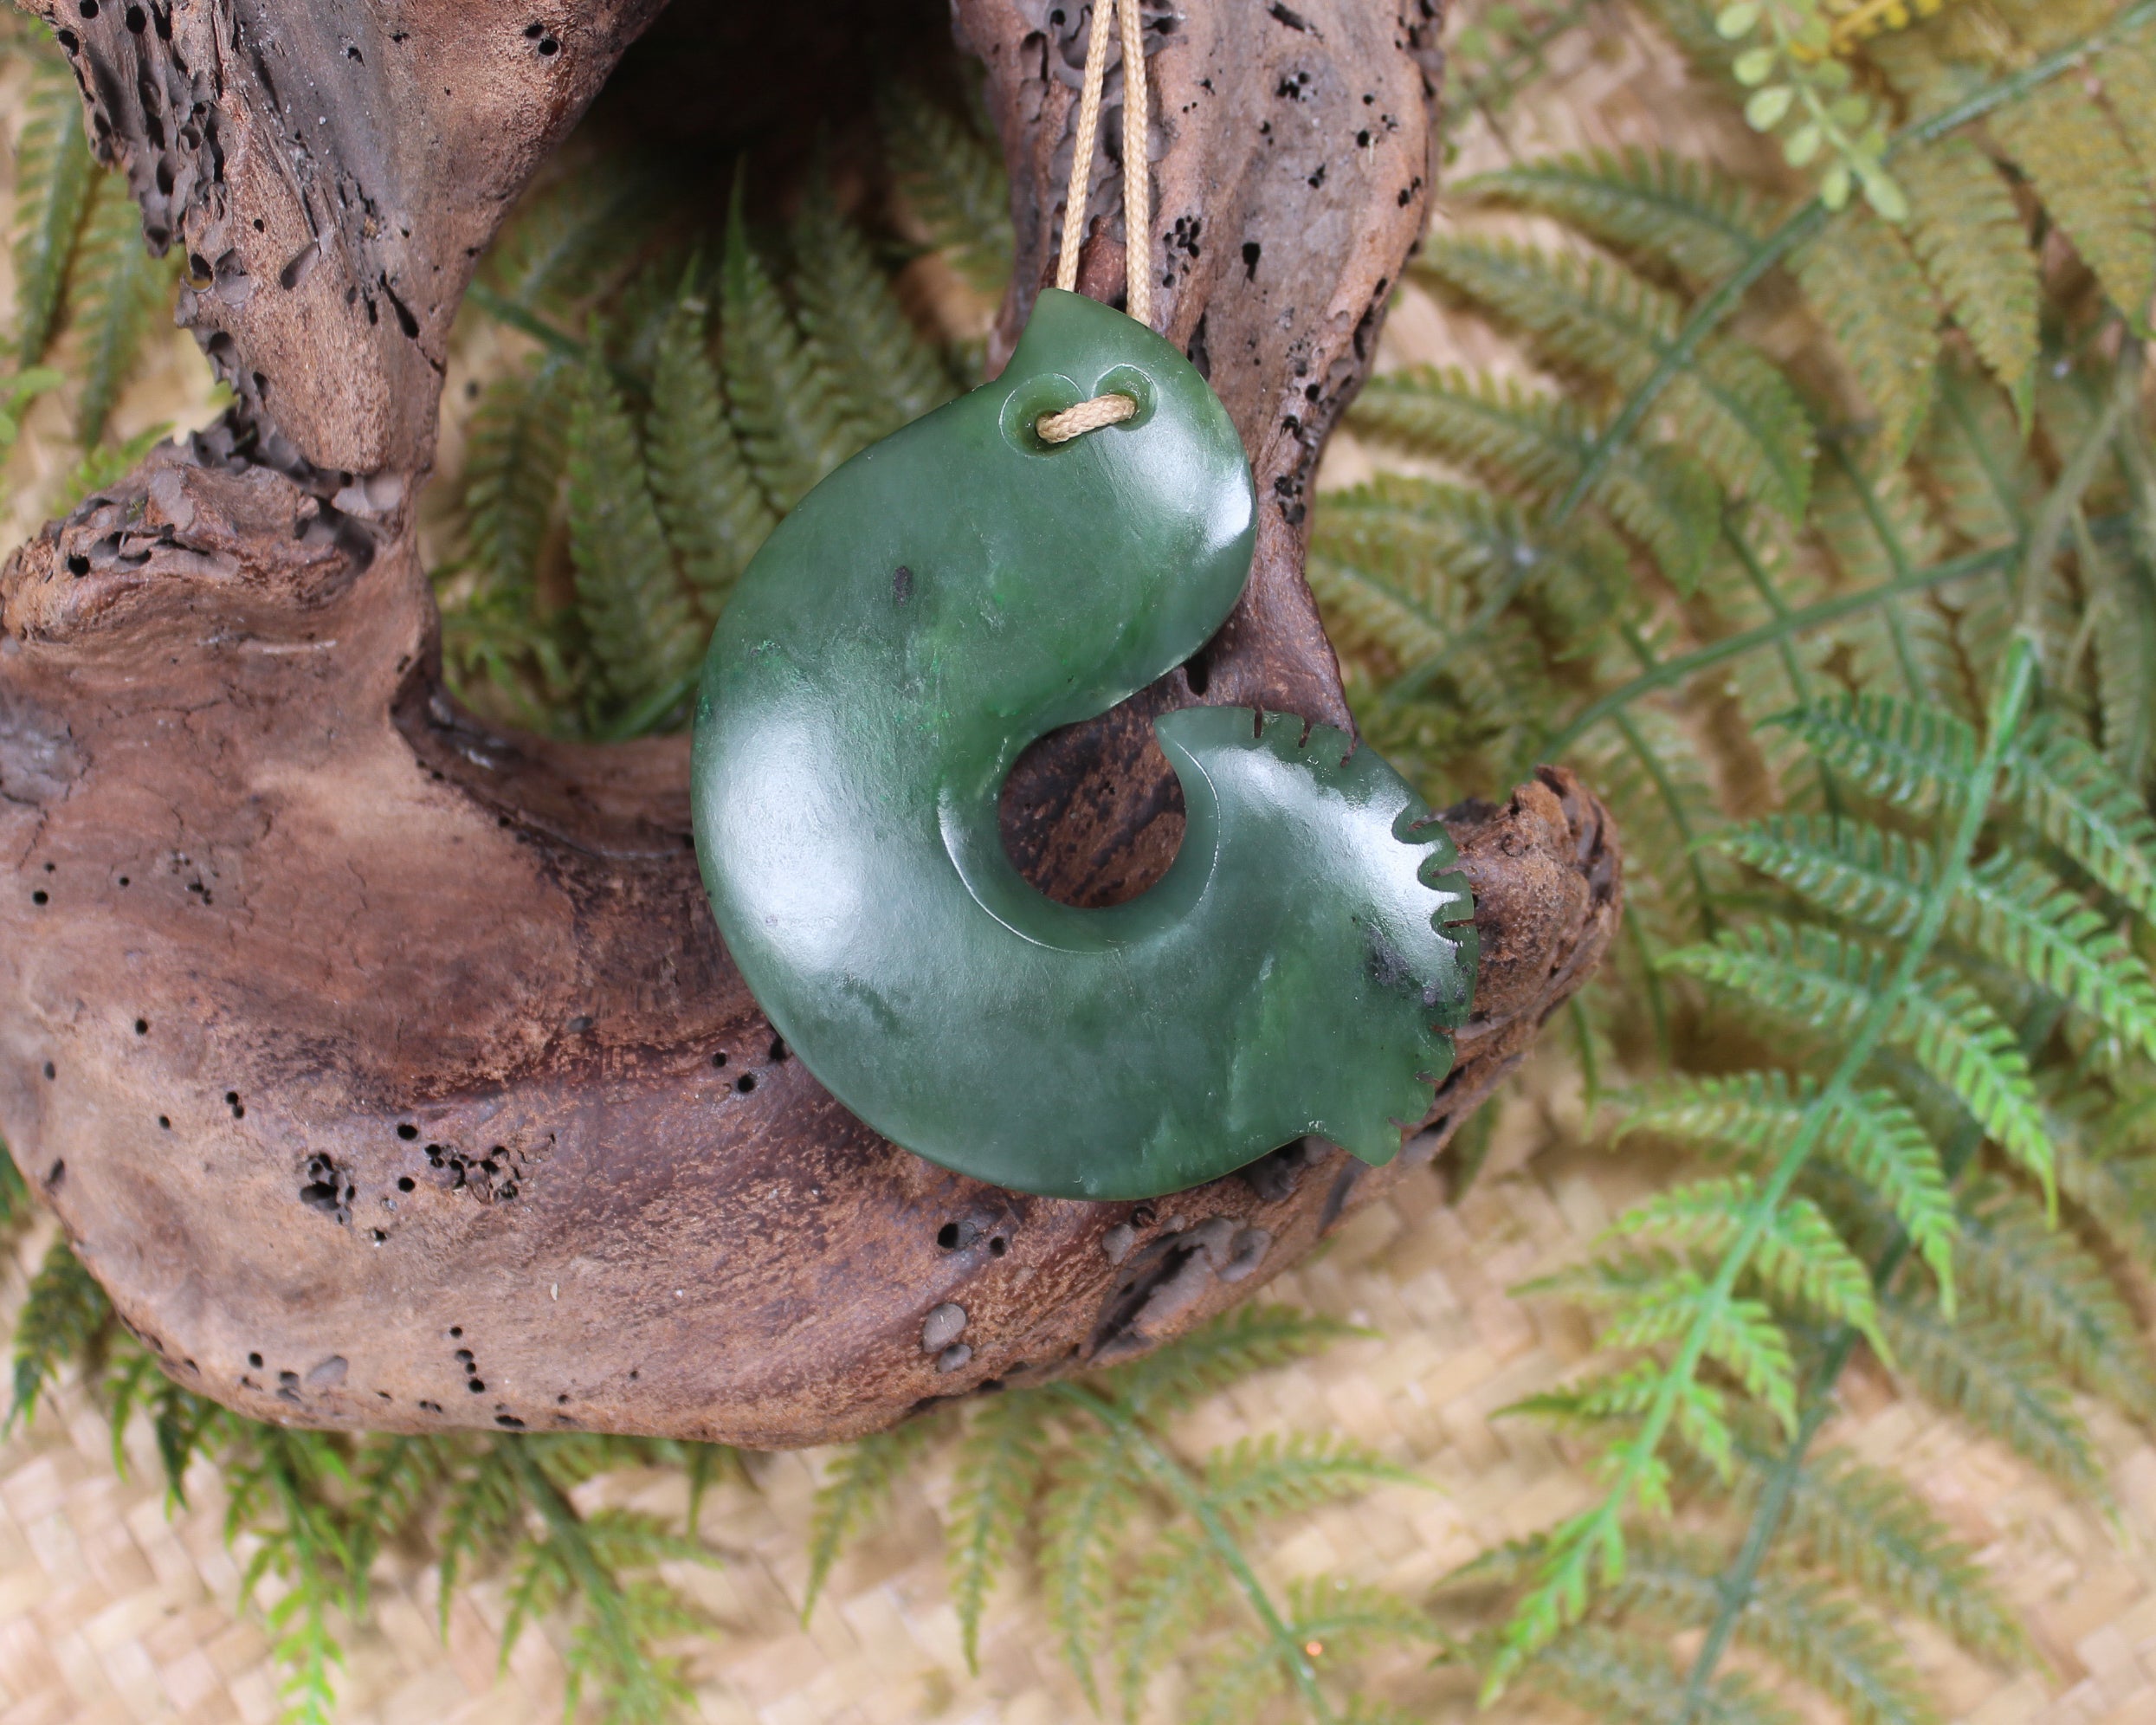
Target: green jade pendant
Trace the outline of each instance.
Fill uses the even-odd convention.
[[[1018,875],[1000,839],[997,797],[1020,752],[1047,731],[1099,714],[1187,659],[1225,620],[1249,576],[1256,528],[1252,478],[1236,430],[1203,378],[1170,344],[1108,306],[1049,289],[1003,376],[867,449],[826,477],[779,526],[745,574],[712,640],[697,704],[692,798],[701,874],[729,950],[774,1026],[820,1082],[871,1127],[932,1161],[1008,1188],[1064,1198],[1141,1198],[1201,1185],[1312,1133],[1381,1165],[1426,1112],[1469,1005],[1477,954],[1469,890],[1446,831],[1391,766],[1335,729],[1243,708],[1199,706],[1159,718],[1155,732],[1182,785],[1188,823],[1166,875],[1131,902],[1086,910],[1051,901]],[[1136,398],[1134,417],[1051,447],[1034,430],[1039,417],[1108,391]]]

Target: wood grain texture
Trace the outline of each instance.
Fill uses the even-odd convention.
[[[1200,1191],[1144,1205],[1038,1201],[952,1176],[876,1138],[777,1046],[712,927],[688,843],[684,740],[588,748],[491,731],[442,690],[436,613],[415,546],[411,504],[431,450],[444,333],[474,259],[517,189],[579,112],[654,6],[367,5],[319,0],[182,0],[139,33],[114,5],[67,29],[99,138],[128,165],[153,235],[189,248],[197,287],[184,309],[240,397],[221,427],[150,461],[15,555],[0,575],[0,1127],[124,1316],[185,1385],[255,1415],[323,1425],[591,1427],[784,1447],[875,1430],[933,1399],[1133,1354],[1243,1298],[1399,1176],[1306,1143]],[[1323,435],[1363,373],[1380,308],[1423,216],[1435,16],[1349,0],[1259,14],[1198,7],[1155,23],[1159,316],[1206,364],[1251,449],[1267,519],[1250,590],[1196,674],[1205,698],[1345,720],[1336,669],[1301,577],[1304,494]],[[1598,804],[1562,772],[1546,772],[1508,804],[1449,816],[1477,892],[1483,979],[1425,1157],[1510,1066],[1608,944],[1619,910],[1616,842]],[[1182,671],[1104,720],[1043,741],[1005,796],[1011,847],[1043,888],[1080,901],[1135,891],[1172,853],[1178,822],[1143,718],[1200,694]],[[1021,269],[1001,328],[1015,331],[1044,266],[1069,126],[1070,19],[1015,0],[960,0],[959,39],[983,59],[1011,172]],[[923,1321],[946,1302],[965,1310],[959,1343],[926,1351]]]

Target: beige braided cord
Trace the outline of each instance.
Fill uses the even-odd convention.
[[[1134,320],[1150,327],[1150,204],[1146,123],[1150,103],[1138,0],[1094,0],[1055,284],[1062,291],[1075,291],[1086,204],[1106,72],[1109,15],[1120,10],[1125,78],[1123,160],[1127,312]],[[1046,443],[1059,444],[1133,417],[1139,404],[1126,394],[1104,394],[1038,418],[1035,430]]]
[[[1088,432],[1133,417],[1139,408],[1136,400],[1128,395],[1112,393],[1092,397],[1059,412],[1041,416],[1035,425],[1037,433],[1045,443],[1060,445]]]

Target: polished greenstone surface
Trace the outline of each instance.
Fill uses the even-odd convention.
[[[1187,658],[1225,619],[1250,567],[1256,501],[1240,438],[1206,383],[1176,349],[1111,307],[1046,290],[1004,376],[869,448],[823,480],[777,530],[745,575],[713,637],[697,704],[694,826],[704,878],[728,947],[771,1022],[821,1082],[875,1129],[932,1160],[1008,1187],[1058,1196],[1136,1198],[1182,1189],[1227,1173],[1304,1134],[1322,1134],[1372,1164],[1391,1160],[1451,1062],[1445,1034],[1467,1015],[1476,959],[1469,896],[1449,841],[1414,791],[1374,753],[1299,719],[1220,707],[1174,712],[1156,725],[1188,803],[1187,834],[1166,876],[1130,903],[1088,911],[1052,902],[1019,876],[999,841],[997,798],[1015,758],[1043,732],[1101,713]],[[1107,391],[1136,395],[1138,416],[1051,450],[1030,430],[1039,416]]]

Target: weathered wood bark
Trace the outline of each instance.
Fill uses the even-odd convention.
[[[1301,1145],[1215,1186],[1146,1206],[1035,1201],[950,1175],[876,1138],[788,1060],[725,956],[694,872],[680,740],[590,749],[487,732],[442,693],[434,607],[415,551],[411,502],[429,458],[445,334],[474,261],[517,188],[577,115],[657,0],[509,7],[493,0],[68,0],[51,14],[81,75],[97,138],[128,165],[152,238],[185,247],[195,285],[183,307],[241,399],[223,427],[146,465],[16,555],[0,578],[0,1117],[10,1146],[125,1316],[184,1385],[258,1416],[334,1425],[576,1425],[784,1446],[867,1431],[929,1399],[1137,1352],[1241,1298],[1398,1176]],[[1179,819],[1141,719],[1197,695],[1346,719],[1334,665],[1299,576],[1305,494],[1322,436],[1365,368],[1385,294],[1423,219],[1436,20],[1425,1],[1301,0],[1299,8],[1197,5],[1155,20],[1160,315],[1210,374],[1246,436],[1266,504],[1257,570],[1243,604],[1199,666],[1030,758],[1008,798],[1013,852],[1064,897],[1127,893],[1172,853]],[[1598,958],[1617,918],[1617,848],[1598,805],[1564,773],[1547,771],[1504,808],[1456,811],[1484,944],[1477,1012],[1415,1159],[1434,1153]],[[1083,16],[1035,0],[959,0],[960,40],[981,57],[1012,169],[1021,268],[1002,332],[1017,329],[1051,247]],[[1112,198],[1089,269],[1114,256]]]

